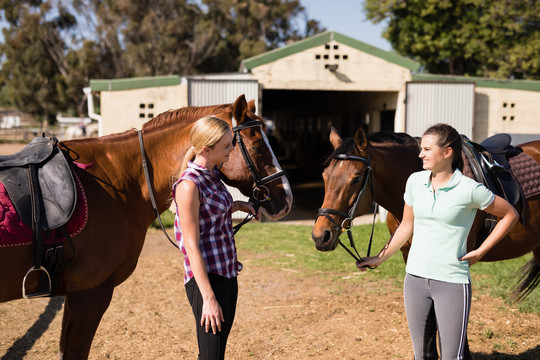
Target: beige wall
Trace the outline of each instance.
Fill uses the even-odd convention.
[[[519,90],[486,88],[478,87],[476,89],[475,110],[474,141],[481,141],[486,138],[497,133],[522,134],[540,134],[540,92]]]
[[[179,85],[177,86],[171,86],[139,89],[120,91],[103,91],[100,93],[101,99],[102,132],[106,135],[125,131],[132,128],[141,129],[143,124],[147,121],[161,113],[166,111],[183,107],[188,105],[187,85]],[[145,108],[140,108],[142,103]]]
[[[405,83],[411,79],[411,75],[408,69],[342,44],[332,40],[329,44],[330,49],[325,49],[325,45],[318,46],[277,60],[273,62],[254,68],[251,71],[255,79],[257,79],[264,89],[324,90],[383,91],[400,91]],[[325,69],[325,64],[337,64],[338,68],[335,72]],[[325,60],[324,55],[328,55],[329,59]],[[318,54],[321,59],[315,59]],[[347,59],[342,58],[345,54]],[[334,58],[339,55],[339,59]]]

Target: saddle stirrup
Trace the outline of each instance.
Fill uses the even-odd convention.
[[[24,299],[30,299],[40,297],[47,297],[51,295],[52,291],[52,284],[50,275],[48,271],[42,266],[38,267],[32,267],[28,270],[23,279],[22,286],[22,294]],[[40,272],[44,273],[47,277],[48,283],[48,290],[39,291],[29,294],[26,293],[26,282],[28,275],[33,272]],[[38,282],[38,284],[40,283],[42,282]]]

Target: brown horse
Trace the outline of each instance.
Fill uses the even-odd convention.
[[[330,156],[323,174],[325,186],[325,195],[319,214],[312,231],[312,238],[317,249],[323,251],[333,251],[339,242],[339,237],[344,228],[343,221],[348,226],[349,220],[368,211],[373,201],[389,211],[387,222],[391,234],[396,229],[403,214],[405,185],[409,175],[416,171],[422,170],[418,142],[407,134],[379,133],[367,134],[359,128],[353,138],[342,139],[335,129],[331,129],[330,140],[335,150]],[[495,261],[515,258],[533,251],[534,258],[523,268],[524,277],[514,293],[517,298],[523,298],[534,289],[540,280],[540,196],[533,196],[526,199],[527,219],[523,219],[514,226],[509,234],[494,247],[481,261]],[[485,212],[479,211],[468,238],[468,251],[472,250],[476,244],[477,232],[485,216]],[[524,152],[540,164],[540,140],[520,145]],[[410,246],[410,242],[401,249],[405,260]],[[352,209],[354,214],[348,213]]]
[[[65,295],[65,302],[60,343],[60,359],[87,359],[97,327],[112,298],[114,288],[128,278],[134,270],[141,252],[148,227],[156,217],[151,202],[142,166],[141,154],[137,132],[133,130],[103,137],[63,142],[63,147],[73,160],[94,165],[86,170],[77,169],[77,173],[84,187],[88,205],[88,223],[81,233],[73,237],[75,253],[69,252],[70,247],[66,244],[66,258],[74,257],[62,273],[59,282],[58,295]],[[255,113],[254,102],[247,103],[243,94],[232,104],[202,107],[189,107],[163,113],[144,125],[142,131],[157,206],[160,213],[166,210],[171,204],[171,185],[177,176],[184,155],[190,145],[189,136],[193,123],[198,119],[207,115],[214,115],[232,123],[236,119],[240,135],[253,165],[253,170],[261,179],[279,172],[280,168],[263,131],[264,123]],[[21,283],[26,271],[32,266],[32,246],[13,246],[0,248],[0,301],[6,301],[21,298]],[[265,201],[261,203],[263,214],[272,219],[283,217],[289,212],[292,202],[292,194],[287,179],[281,176],[273,178],[265,184]],[[252,196],[254,184],[253,173],[248,170],[242,153],[236,145],[228,163],[221,169],[224,181],[248,196]],[[37,289],[37,281],[26,286]]]

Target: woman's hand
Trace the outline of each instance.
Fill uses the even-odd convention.
[[[378,256],[374,256],[372,257],[368,257],[362,258],[361,262],[356,262],[356,267],[362,271],[367,271],[368,267],[375,267],[379,266],[382,262],[382,261]]]
[[[205,330],[207,333],[211,329],[214,334],[221,331],[221,324],[224,320],[223,312],[220,306],[215,297],[212,297],[208,300],[204,300],[203,302],[201,318],[201,326],[205,326]]]
[[[232,208],[232,212],[239,211],[241,211],[252,214],[255,218],[257,220],[259,220],[260,214],[260,209],[259,207],[259,211],[256,211],[253,206],[250,202],[242,201],[234,201],[233,204]]]
[[[468,261],[469,263],[469,267],[473,265],[479,261],[482,257],[479,251],[477,250],[473,250],[465,255],[460,259],[458,260],[463,261]]]

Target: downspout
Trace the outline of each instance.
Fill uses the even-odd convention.
[[[82,89],[85,94],[87,99],[88,113],[89,118],[96,120],[97,120],[98,124],[98,136],[102,136],[103,135],[102,126],[102,119],[101,115],[95,113],[94,110],[94,104],[92,94],[91,87],[86,87]]]

